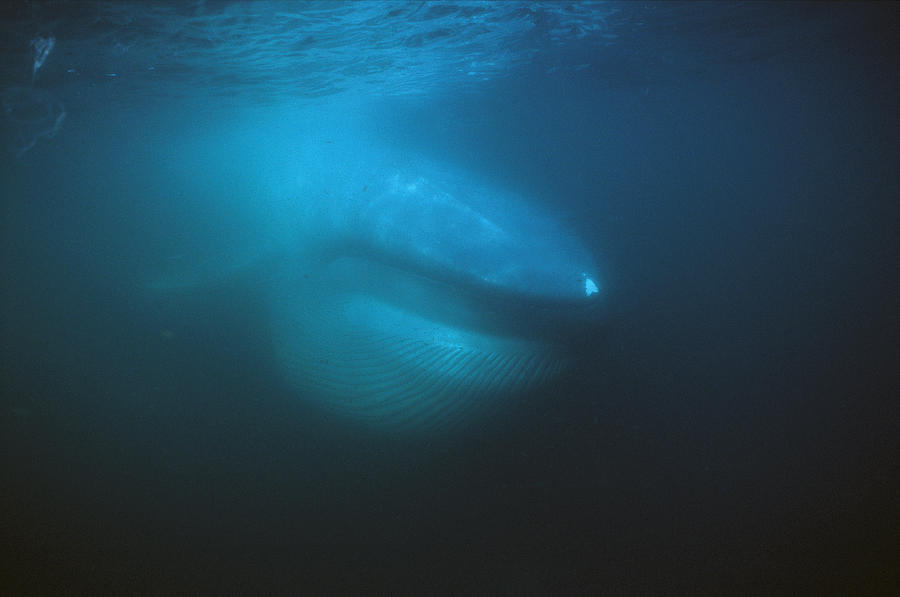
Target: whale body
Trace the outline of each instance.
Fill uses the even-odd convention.
[[[538,206],[509,191],[452,166],[381,149],[324,146],[298,158],[296,185],[275,247],[250,251],[250,256],[221,261],[217,273],[170,278],[156,288],[188,287],[266,262],[268,274],[261,279],[277,368],[301,397],[341,416],[392,429],[424,430],[451,428],[554,380],[572,364],[592,322],[602,294],[593,257],[575,235]]]

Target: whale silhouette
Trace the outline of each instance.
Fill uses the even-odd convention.
[[[602,293],[593,256],[574,234],[539,206],[497,185],[445,164],[369,146],[323,144],[298,159],[295,196],[280,224],[286,232],[239,257],[219,260],[215,267],[198,268],[204,273],[170,275],[151,284],[158,291],[197,287],[264,263],[267,274],[261,279],[277,368],[303,399],[352,419],[391,429],[425,430],[454,427],[554,380],[572,364],[590,334]]]

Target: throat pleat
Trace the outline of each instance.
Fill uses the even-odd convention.
[[[400,429],[429,430],[454,427],[480,412],[485,412],[512,396],[527,392],[550,379],[559,370],[563,357],[558,349],[540,343],[497,337],[471,330],[452,327],[365,297],[343,293],[307,292],[275,294],[272,303],[272,325],[275,332],[275,351],[288,380],[307,397],[327,410],[371,423]]]

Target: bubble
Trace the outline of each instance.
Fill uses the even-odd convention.
[[[47,91],[39,88],[19,87],[11,87],[0,92],[0,105],[2,105],[3,126],[5,141],[18,158],[32,148],[41,138],[48,139],[54,138],[63,125],[66,115],[65,107],[57,98]]]
[[[38,71],[43,65],[49,55],[52,51],[55,45],[55,39],[52,35],[46,38],[40,37],[31,40],[30,44],[34,51],[34,59],[32,79],[32,84],[33,84]]]

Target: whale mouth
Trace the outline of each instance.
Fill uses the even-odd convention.
[[[536,296],[447,269],[429,266],[398,256],[351,248],[331,255],[319,275],[327,286],[348,293],[365,294],[427,319],[460,329],[474,330],[494,336],[557,343],[591,332],[591,322],[597,320],[600,302],[596,292],[577,299]]]
[[[526,393],[553,379],[570,366],[574,356],[569,348],[580,317],[573,316],[570,305],[552,303],[466,280],[443,271],[403,263],[386,256],[349,251],[327,256],[312,269],[286,272],[273,297],[273,321],[276,351],[290,381],[326,409],[369,423],[416,431],[453,427],[474,414],[488,412],[509,397]]]

